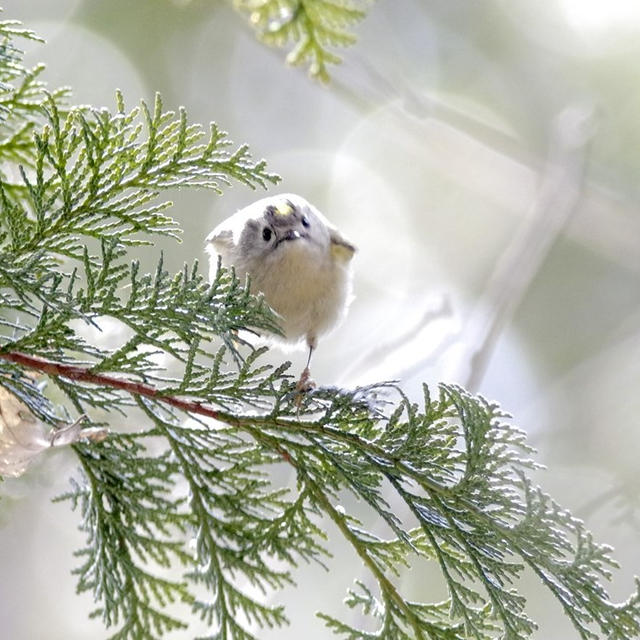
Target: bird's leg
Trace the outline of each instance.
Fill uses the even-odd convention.
[[[302,392],[308,392],[316,386],[315,382],[311,379],[310,366],[311,357],[316,345],[316,341],[315,337],[307,336],[307,343],[309,347],[309,352],[306,366],[302,373],[300,378],[296,386],[297,391]]]

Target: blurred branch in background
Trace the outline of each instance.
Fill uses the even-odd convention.
[[[436,95],[425,94],[414,87],[411,82],[399,74],[393,75],[385,73],[356,51],[350,54],[350,63],[355,70],[347,83],[338,77],[332,79],[331,89],[344,100],[360,111],[369,111],[381,104],[399,98],[398,120],[402,121],[409,117],[419,120],[430,118],[440,121],[470,136],[479,142],[515,160],[530,165],[533,161],[529,155],[525,153],[522,146],[514,137],[450,104]]]
[[[595,132],[594,108],[586,105],[568,106],[557,118],[548,161],[542,176],[537,199],[533,204],[531,213],[499,260],[475,311],[467,322],[466,333],[471,345],[470,369],[465,382],[468,389],[478,389],[501,332],[510,320],[540,268],[553,244],[569,222],[581,194],[588,144]]]
[[[395,111],[399,125],[408,127],[416,121],[436,120],[468,136],[478,143],[513,161],[545,176],[552,162],[558,162],[561,139],[557,121],[546,162],[541,160],[524,145],[515,135],[489,123],[444,99],[434,90],[433,95],[416,88],[403,74],[382,70],[356,51],[350,53],[349,62],[354,71],[343,81],[340,76],[332,78],[331,88],[343,101],[362,114],[375,110],[382,104],[396,103]],[[581,216],[585,223],[578,225],[565,224],[564,229],[568,236],[606,257],[636,272],[640,271],[637,255],[637,229],[631,221],[637,218],[636,202],[625,197],[604,184],[597,175],[584,176],[584,166],[580,177],[582,202]],[[595,128],[597,117],[595,103],[584,102],[566,107],[576,114],[566,118],[581,117],[590,121],[584,123],[585,127],[594,127],[594,131],[585,131],[584,148],[596,133]],[[582,117],[577,112],[583,111]]]
[[[624,522],[640,532],[640,487],[637,479],[624,481],[604,491],[598,495],[588,500],[576,510],[576,516],[586,521],[591,521],[596,513],[607,507],[613,506],[617,512],[614,521],[617,523]]]
[[[386,342],[375,346],[364,354],[347,368],[341,376],[340,381],[347,380],[352,376],[357,376],[370,369],[396,351],[406,346],[415,339],[418,334],[429,325],[437,320],[448,319],[453,315],[452,305],[448,296],[444,295],[438,299],[426,305],[419,319],[406,330],[399,334],[392,337]],[[445,335],[441,343],[444,346],[450,343]],[[434,352],[430,356],[435,357]],[[401,374],[400,378],[405,377]]]
[[[547,159],[540,170],[541,174],[537,196],[526,219],[498,260],[475,309],[456,337],[450,333],[443,337],[436,350],[413,362],[396,375],[403,379],[421,370],[455,343],[464,342],[467,361],[458,377],[468,389],[478,389],[501,332],[510,321],[557,238],[566,230],[584,189],[584,176],[589,144],[596,132],[596,111],[592,104],[568,105],[555,119]],[[371,87],[381,95],[400,97],[399,122],[410,115],[419,120],[436,119],[470,136],[474,140],[515,161],[534,167],[538,164],[525,154],[521,145],[510,135],[432,97],[420,94],[407,82],[387,76],[367,61],[354,54]],[[432,318],[428,310],[425,318],[396,340],[373,350],[358,363],[369,363],[388,354],[392,344],[398,348],[407,343]],[[367,109],[367,101],[351,87],[338,81],[333,85],[340,96],[359,109]]]

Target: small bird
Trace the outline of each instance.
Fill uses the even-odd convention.
[[[252,293],[261,292],[269,305],[280,317],[285,343],[297,343],[305,340],[309,351],[307,364],[297,385],[298,390],[307,391],[315,386],[310,375],[311,357],[320,336],[330,331],[345,315],[352,298],[352,276],[351,261],[356,249],[317,209],[301,196],[293,194],[281,194],[259,200],[238,211],[218,225],[206,238],[212,277],[215,273],[219,255],[223,266],[233,266],[240,279],[249,274]]]

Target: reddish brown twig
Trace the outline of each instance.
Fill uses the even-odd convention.
[[[112,376],[92,372],[84,367],[56,362],[18,352],[0,352],[0,358],[13,362],[27,368],[39,371],[49,375],[123,390],[135,395],[149,397],[177,408],[186,412],[194,413],[216,419],[221,417],[219,412],[211,407],[199,401],[185,399],[163,394],[163,392],[152,386],[144,383],[120,379]]]

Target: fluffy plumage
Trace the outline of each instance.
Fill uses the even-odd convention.
[[[207,238],[207,249],[211,255],[211,267],[214,272],[219,255],[224,266],[234,266],[239,277],[250,275],[252,290],[263,294],[268,304],[279,314],[286,341],[293,343],[305,340],[309,348],[309,360],[319,337],[331,330],[343,317],[351,300],[352,279],[351,261],[356,249],[316,208],[303,198],[294,194],[283,194],[262,199],[237,212],[217,226]],[[308,364],[303,377],[309,379]]]

